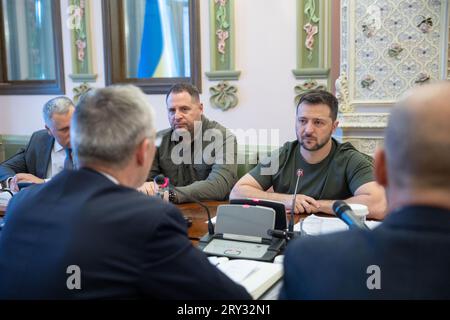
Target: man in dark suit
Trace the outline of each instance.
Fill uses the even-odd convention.
[[[381,225],[372,231],[356,230],[315,237],[301,238],[288,245],[284,261],[285,269],[284,285],[280,297],[286,299],[450,299],[450,127],[448,121],[450,117],[450,82],[445,82],[416,88],[392,110],[385,138],[385,149],[377,152],[375,160],[375,175],[378,182],[386,188],[389,209],[390,213]]]
[[[26,148],[21,150],[11,158],[0,164],[0,181],[14,192],[18,192],[18,183],[22,182],[43,183],[59,173],[63,168],[72,166],[70,144],[70,123],[72,115],[74,111],[74,104],[69,98],[62,96],[50,100],[43,106],[43,114],[45,125],[45,130],[34,132]]]
[[[186,234],[187,226],[178,209],[156,198],[144,195],[135,190],[145,181],[155,155],[153,115],[146,96],[134,86],[108,88],[91,91],[79,103],[73,117],[71,129],[71,142],[80,170],[65,170],[47,183],[26,188],[12,199],[6,213],[5,227],[0,236],[0,299],[107,298],[202,299],[250,299],[248,293],[213,266],[202,252],[192,246]]]

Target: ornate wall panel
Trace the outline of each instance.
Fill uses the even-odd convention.
[[[314,89],[321,89],[326,90],[330,88],[329,76],[330,72],[331,56],[331,0],[297,0],[297,64],[296,69],[292,70],[295,78],[303,81],[294,87],[295,97],[295,105],[297,105],[301,95],[307,91]]]
[[[68,12],[68,17],[66,21],[67,26],[71,31],[72,70],[72,74],[68,75],[72,78],[73,82],[95,82],[97,75],[93,73],[92,56],[92,44],[90,18],[90,0],[69,0]]]
[[[447,1],[433,0],[357,0],[342,0],[341,79],[347,78],[348,86],[347,100],[348,104],[392,104],[407,90],[416,85],[430,81],[445,78],[446,74],[445,66],[447,41]]]
[[[211,96],[210,101],[212,107],[218,108],[225,111],[238,105],[237,86],[229,84],[227,80],[238,80],[242,72],[235,70],[235,45],[234,0],[209,0],[210,10],[210,29],[211,71],[204,73],[210,81],[220,81],[217,85],[210,87],[209,91]]]
[[[387,124],[389,114],[386,108],[394,104],[404,92],[413,87],[424,83],[447,78],[448,42],[448,0],[341,0],[341,75],[336,84],[336,94],[339,100],[340,120],[343,140],[352,142],[364,152],[372,154],[376,145],[381,145],[384,129]],[[370,111],[364,111],[368,106]]]

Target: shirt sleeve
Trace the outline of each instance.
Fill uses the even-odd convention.
[[[225,164],[216,163],[212,165],[211,171],[205,180],[197,181],[187,186],[180,187],[176,188],[199,200],[226,200],[232,188],[237,181],[237,166],[236,162],[237,156],[237,142],[234,135],[228,135],[223,145],[223,150],[233,153],[231,157],[233,160],[231,164],[227,164],[226,159],[230,159],[230,157],[225,155]],[[188,202],[189,200],[186,196],[178,192],[176,202],[179,203]],[[233,150],[227,150],[226,146],[231,143],[234,147]]]
[[[264,191],[268,190],[269,188],[273,186],[273,177],[278,173],[280,168],[282,164],[286,159],[287,150],[285,145],[282,148],[272,151],[270,155],[264,158],[259,162],[257,166],[252,169],[249,173],[260,185]]]
[[[351,191],[354,194],[359,187],[369,182],[375,181],[373,170],[374,170],[373,159],[369,156],[358,151],[354,150],[351,154],[347,166],[346,175],[348,180],[348,184]]]
[[[159,162],[159,148],[157,148],[150,172],[149,173],[147,180],[148,181],[152,181],[157,175],[161,174],[161,170]]]
[[[20,149],[14,156],[0,164],[0,181],[4,181],[10,177],[14,176],[18,173],[29,173],[29,171],[26,162],[26,155],[28,151],[29,153],[30,146],[34,144],[36,139],[36,131],[31,137],[25,149]]]

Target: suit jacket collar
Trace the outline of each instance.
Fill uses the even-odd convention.
[[[41,145],[38,154],[42,154],[43,156],[36,159],[37,164],[36,166],[37,176],[40,177],[46,178],[47,176],[47,172],[49,165],[51,161],[51,154],[53,147],[53,146],[55,139],[51,136],[49,134],[48,138],[45,143]]]

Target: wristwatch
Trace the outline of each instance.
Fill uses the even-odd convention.
[[[176,199],[176,193],[173,189],[169,189],[169,202],[174,203],[175,203]]]

